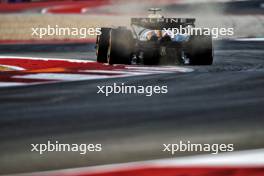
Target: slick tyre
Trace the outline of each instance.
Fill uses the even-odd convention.
[[[212,65],[213,61],[213,52],[212,41],[212,37],[210,36],[201,35],[197,35],[195,36],[191,36],[189,41],[187,45],[187,57],[189,57],[189,64],[192,65]]]
[[[110,32],[111,28],[101,28],[101,35],[98,35],[96,41],[96,48],[97,62],[102,63],[107,63],[107,54],[109,43]]]
[[[110,32],[109,46],[108,47],[107,60],[109,64],[130,64],[131,62],[131,58],[133,53],[134,47],[134,39],[131,31],[123,28],[118,28],[116,29],[112,29]]]

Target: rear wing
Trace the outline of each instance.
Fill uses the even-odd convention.
[[[131,21],[131,25],[135,25],[143,27],[148,29],[155,30],[161,30],[165,28],[179,28],[180,26],[185,27],[189,25],[194,26],[195,20],[195,18],[132,18]]]

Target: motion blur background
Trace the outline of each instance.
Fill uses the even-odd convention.
[[[32,28],[52,26],[82,28],[116,26],[129,26],[131,17],[147,17],[149,7],[158,7],[162,9],[162,14],[167,17],[195,17],[197,27],[217,27],[234,28],[234,35],[228,38],[222,37],[214,41],[214,64],[210,66],[188,66],[195,71],[188,73],[176,73],[103,80],[89,80],[51,84],[19,87],[0,87],[0,174],[38,171],[107,164],[165,158],[172,157],[161,150],[162,143],[172,143],[179,139],[189,140],[195,143],[234,143],[235,151],[264,148],[264,108],[263,76],[264,66],[263,54],[264,22],[264,4],[263,0],[153,0],[36,0],[32,1],[12,0],[1,0],[0,9],[0,53],[2,58],[19,56],[30,57],[58,57],[64,59],[75,59],[96,60],[94,45],[95,35],[82,39],[78,36],[47,36],[41,39],[32,35]],[[105,84],[109,84],[125,82],[131,85],[168,85],[169,91],[167,95],[150,97],[127,95],[117,95],[106,98],[96,94],[96,86]],[[76,153],[67,152],[50,153],[41,156],[37,153],[30,152],[30,143],[46,143],[48,140],[58,140],[62,143],[102,143],[105,147],[101,153],[92,153],[83,157]],[[182,152],[174,156],[196,155],[200,152],[188,153]],[[7,72],[0,72],[4,77]]]
[[[264,33],[263,28],[263,11],[264,6],[262,0],[231,1],[223,0],[212,1],[206,0],[165,0],[161,1],[151,0],[146,1],[110,0],[49,0],[27,1],[2,1],[0,7],[0,43],[16,42],[28,40],[44,42],[37,37],[32,35],[31,27],[47,27],[47,25],[53,26],[57,25],[60,27],[91,27],[114,26],[118,25],[125,26],[129,26],[130,22],[130,17],[143,17],[147,16],[147,9],[151,7],[158,7],[162,8],[162,15],[169,17],[193,17],[197,18],[197,26],[206,27],[232,27],[236,30],[232,38],[243,37],[263,37]],[[46,36],[43,40],[62,40],[73,39],[80,40],[80,36],[69,36]],[[89,37],[94,39],[94,36]]]

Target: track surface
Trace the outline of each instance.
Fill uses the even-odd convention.
[[[235,150],[264,147],[264,131],[263,127],[264,121],[264,78],[264,53],[263,42],[227,42],[223,44],[217,44],[215,51],[215,62],[213,66],[204,66],[190,67],[196,70],[191,73],[144,76],[118,79],[85,81],[13,88],[0,88],[0,174],[8,173],[55,169],[120,162],[169,157],[166,153],[161,152],[163,143],[177,143],[181,140],[189,140],[193,143],[235,143]],[[96,93],[98,85],[111,84],[115,82],[120,83],[124,82],[128,85],[167,85],[169,90],[168,94],[149,97],[134,95],[114,95],[107,97]],[[47,143],[47,140],[57,140],[63,143],[103,143],[103,153],[90,153],[85,156],[70,152],[52,153],[41,155],[31,152],[31,143]],[[70,53],[56,51],[47,53],[16,53],[20,56],[30,56],[84,58],[87,53],[93,59],[93,50],[86,51],[80,48],[80,52]],[[177,153],[177,155],[186,155],[194,153]],[[6,56],[8,53],[1,52]]]

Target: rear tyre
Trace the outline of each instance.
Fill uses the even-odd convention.
[[[111,28],[101,28],[101,35],[98,35],[96,41],[96,48],[97,62],[103,63],[107,63],[107,52],[109,44],[109,40],[110,32]]]
[[[212,36],[198,35],[194,35],[196,36],[191,36],[189,41],[187,45],[187,52],[186,54],[189,59],[189,64],[192,65],[212,65],[213,61],[213,53],[212,40]]]
[[[143,56],[144,60],[143,58],[143,64],[146,65],[158,65],[160,61],[160,57],[159,50],[156,48],[150,48],[147,50],[145,49]]]
[[[134,47],[134,42],[135,42],[131,31],[123,28],[118,28],[116,29],[112,29],[110,32],[109,46],[108,47],[107,60],[109,64],[131,64],[131,58],[133,53]]]

